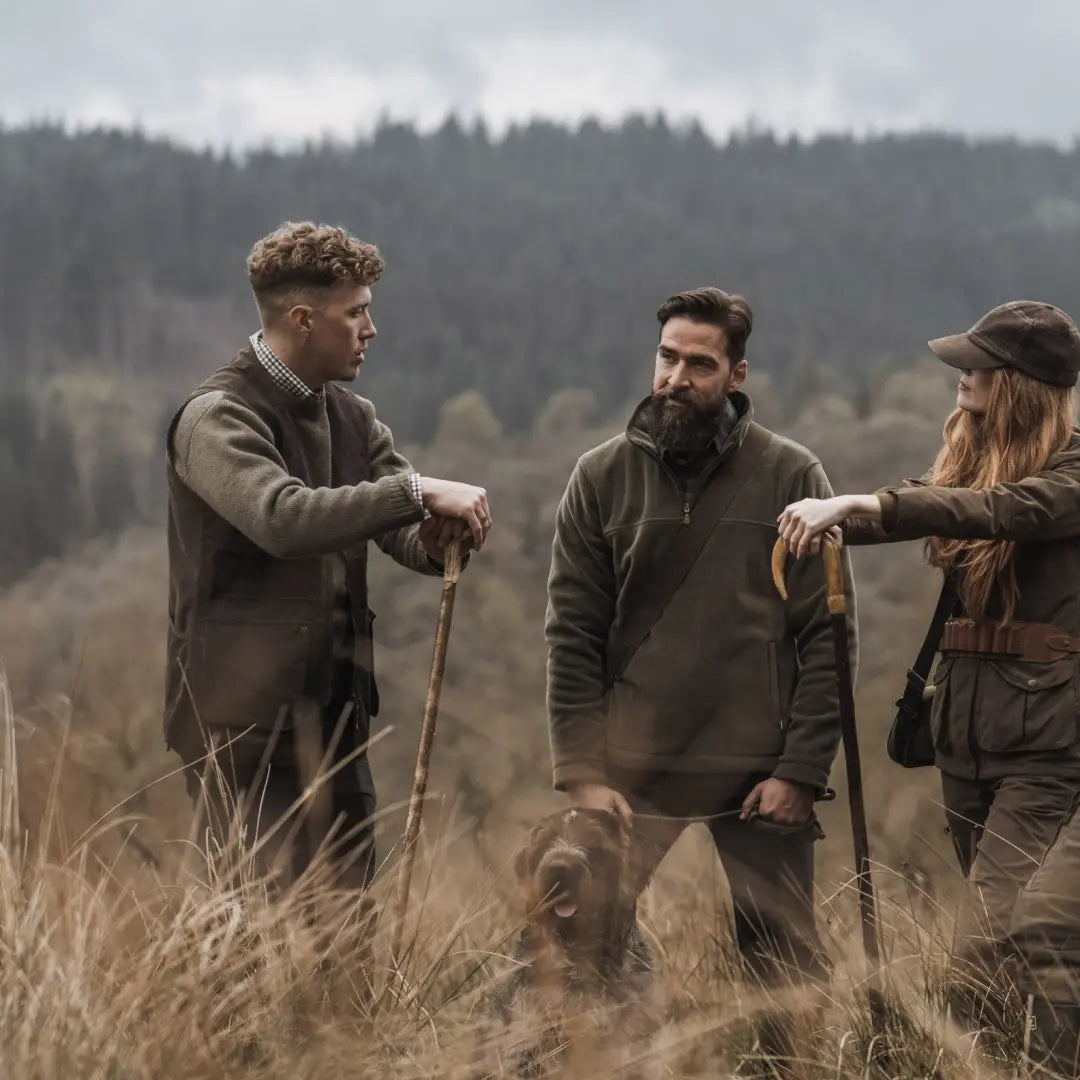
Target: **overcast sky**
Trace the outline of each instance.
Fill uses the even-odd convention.
[[[1080,133],[1080,0],[808,0],[593,0],[535,3],[518,0],[313,0],[177,0],[167,5],[139,0],[0,0],[0,118],[8,125],[39,119],[131,125],[196,144],[245,146],[269,139],[282,144],[328,132],[345,139],[369,130],[382,113],[431,127],[453,111],[466,118],[482,114],[496,132],[508,122],[538,115],[572,121],[589,114],[611,122],[634,110],[663,109],[672,121],[694,116],[719,137],[749,117],[782,133],[851,130],[859,133],[931,127],[973,134],[1010,134],[1068,144]]]

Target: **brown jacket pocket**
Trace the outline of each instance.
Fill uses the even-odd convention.
[[[311,627],[291,622],[256,622],[206,619],[189,675],[195,708],[201,721],[208,726],[261,727],[272,728],[282,705],[289,703],[303,693],[310,652]]]
[[[979,664],[975,690],[973,721],[975,742],[983,750],[989,752],[1022,751],[1048,751],[1066,748],[1076,742],[1076,697],[1074,683],[1076,663],[1071,656],[1046,664],[1004,660],[985,660]]]
[[[930,706],[930,726],[933,747],[947,753],[951,753],[956,742],[956,723],[951,719],[953,664],[953,659],[943,658],[939,662],[931,677],[929,685],[933,686],[932,699]]]

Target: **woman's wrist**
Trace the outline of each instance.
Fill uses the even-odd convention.
[[[868,495],[850,495],[844,497],[844,518],[856,518],[878,523],[881,519],[881,502],[875,493]]]

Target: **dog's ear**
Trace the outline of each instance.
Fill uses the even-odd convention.
[[[550,842],[552,830],[551,818],[546,818],[535,825],[520,844],[515,854],[513,864],[515,874],[519,881],[531,877],[535,872],[544,853]]]
[[[658,862],[656,845],[652,838],[641,828],[631,825],[627,830],[626,864],[629,884],[636,898],[647,886]]]
[[[603,812],[595,817],[610,834],[615,846],[621,856],[625,870],[623,881],[629,897],[634,901],[648,883],[657,862],[654,843],[645,831],[631,823],[627,823],[621,816],[613,812]]]

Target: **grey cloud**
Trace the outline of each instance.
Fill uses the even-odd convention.
[[[361,72],[386,83],[384,110],[398,112],[394,89],[404,80],[422,81],[429,116],[454,108],[467,113],[491,106],[491,74],[505,50],[532,41],[539,69],[522,73],[522,108],[544,113],[544,58],[556,69],[563,49],[590,58],[607,73],[606,81],[583,84],[580,113],[659,107],[676,114],[694,111],[715,128],[733,119],[713,101],[736,101],[744,114],[779,128],[850,127],[858,130],[924,126],[1067,141],[1080,133],[1074,102],[1080,98],[1080,6],[1073,0],[1034,0],[1022,8],[996,0],[913,0],[872,4],[842,0],[797,5],[783,1],[685,3],[666,7],[640,0],[541,4],[472,0],[452,4],[430,0],[361,5],[330,0],[312,6],[281,0],[146,5],[135,0],[37,0],[0,15],[0,114],[7,120],[85,115],[110,103],[144,119],[152,131],[162,122],[193,141],[204,118],[207,79],[227,88],[230,79],[260,74],[296,80],[297,94],[319,71]],[[245,108],[229,101],[216,103],[223,129],[240,139],[263,134],[244,131]],[[650,58],[654,79],[637,81],[632,59],[622,64],[622,55]]]

